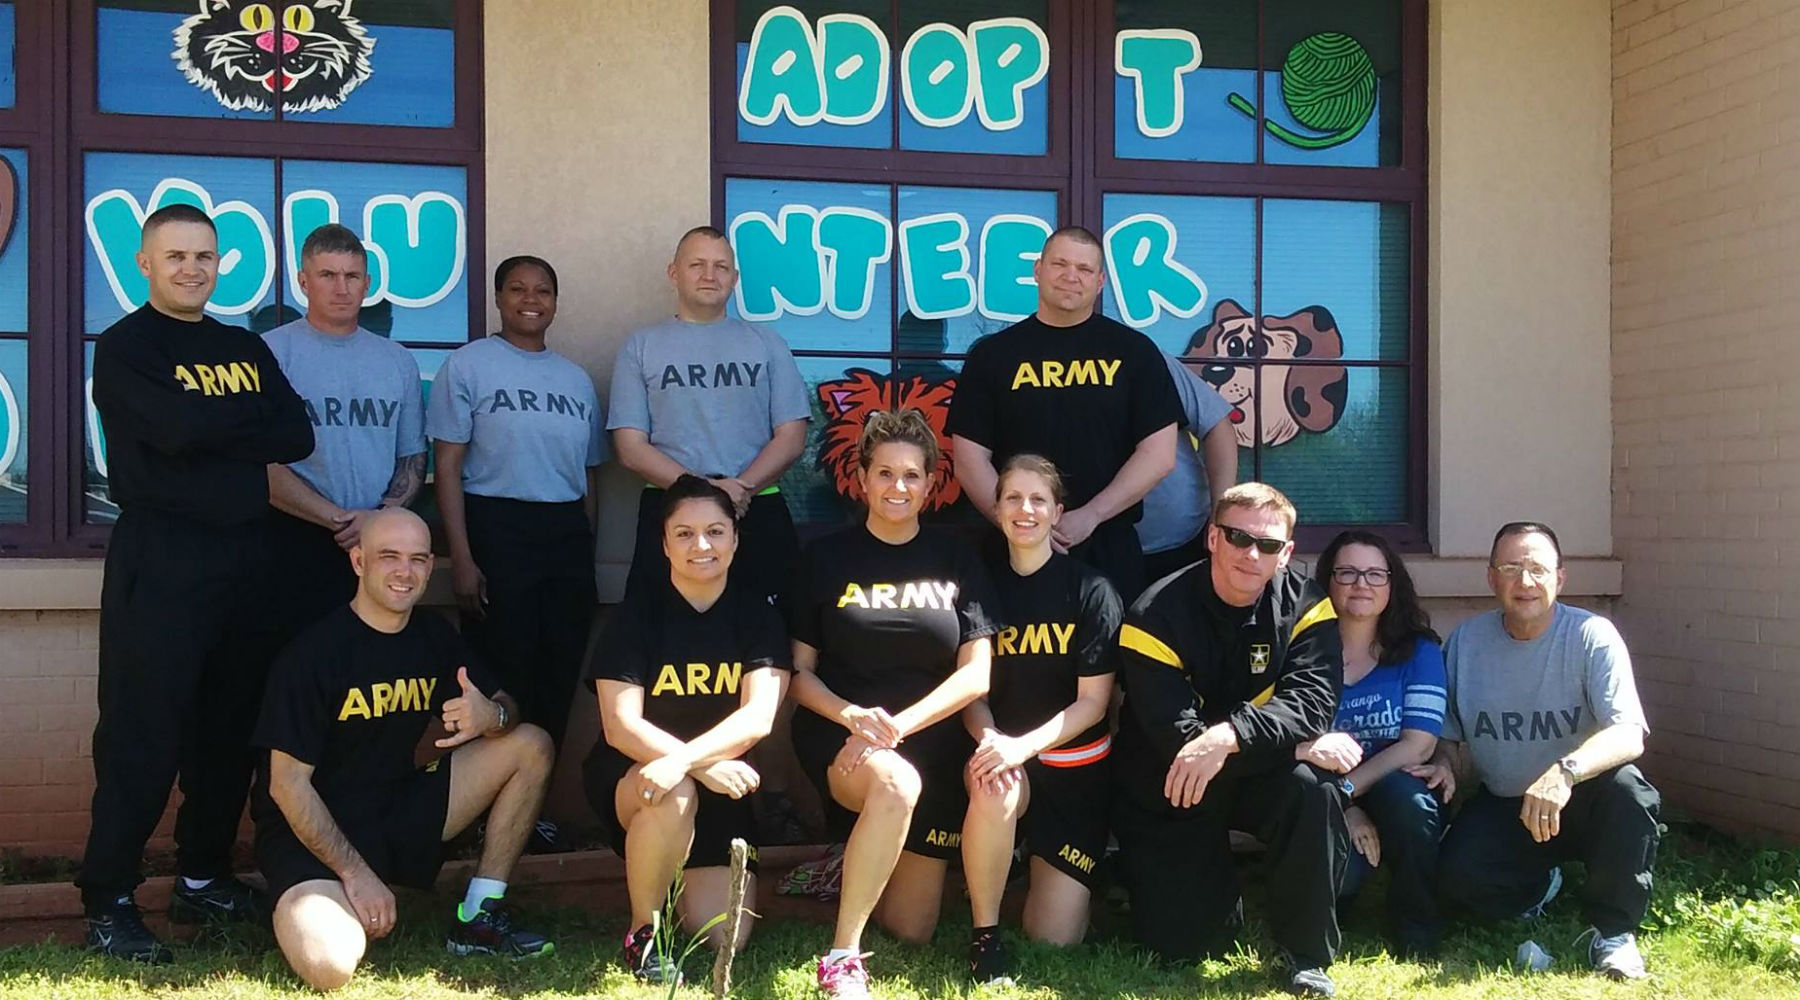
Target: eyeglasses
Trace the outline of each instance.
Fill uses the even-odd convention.
[[[1509,579],[1517,579],[1525,577],[1541,584],[1550,581],[1558,570],[1535,563],[1509,562],[1491,567],[1503,577]]]
[[[1238,528],[1223,524],[1216,524],[1231,545],[1239,549],[1246,549],[1254,545],[1262,554],[1275,555],[1282,551],[1289,543],[1287,539],[1257,536]]]
[[[1333,569],[1332,578],[1338,584],[1349,587],[1363,581],[1372,588],[1379,588],[1389,585],[1391,573],[1388,569],[1374,568],[1363,569],[1347,566]]]

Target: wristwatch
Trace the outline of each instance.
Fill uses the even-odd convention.
[[[1353,797],[1357,786],[1351,778],[1345,776],[1336,783],[1348,800]]]
[[[1558,762],[1558,766],[1568,778],[1572,785],[1580,783],[1585,776],[1585,770],[1574,755],[1562,757]]]
[[[497,701],[495,703],[498,716],[497,727],[492,731],[497,732],[503,732],[507,729],[509,721],[509,715],[505,704]]]

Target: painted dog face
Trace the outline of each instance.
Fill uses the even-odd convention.
[[[1233,300],[1225,299],[1217,304],[1211,325],[1195,332],[1186,352],[1187,357],[1219,359],[1202,367],[1201,376],[1234,408],[1231,415],[1240,448],[1254,444],[1259,379],[1256,365],[1232,363],[1237,359],[1262,361],[1260,386],[1278,388],[1279,396],[1261,402],[1261,444],[1273,447],[1290,441],[1303,430],[1320,433],[1330,430],[1343,415],[1348,376],[1341,365],[1291,365],[1278,363],[1286,359],[1340,359],[1343,342],[1330,312],[1322,306],[1311,306],[1286,316],[1264,316],[1260,323]]]
[[[269,111],[278,94],[284,113],[296,113],[337,108],[352,90],[372,74],[369,56],[376,43],[349,11],[355,0],[199,0],[199,10],[175,28],[173,58],[191,83],[212,93],[227,109]]]

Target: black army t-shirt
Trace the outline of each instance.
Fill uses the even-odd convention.
[[[1016,736],[1040,726],[1075,700],[1080,677],[1113,673],[1116,669],[1117,634],[1124,614],[1121,598],[1108,580],[1096,570],[1065,555],[1057,554],[1030,576],[1019,576],[1004,558],[993,572],[1000,617],[1006,623],[995,638],[993,668],[988,701],[999,730]],[[1081,747],[1107,735],[1107,721],[1103,718],[1064,745]]]
[[[751,588],[731,584],[705,612],[696,609],[664,578],[628,593],[624,602],[609,615],[601,633],[596,655],[585,676],[592,689],[601,680],[621,681],[644,688],[643,719],[683,741],[702,735],[740,706],[740,686],[745,673],[764,668],[790,669],[789,647],[779,612]]]
[[[385,810],[395,786],[415,772],[415,751],[447,701],[462,696],[457,669],[467,666],[469,678],[485,695],[492,696],[500,685],[448,622],[433,613],[415,613],[401,632],[389,634],[370,627],[347,604],[330,613],[294,640],[274,663],[252,745],[261,749],[278,750],[315,767],[312,784],[340,827],[354,826],[358,818]],[[259,823],[281,816],[259,780],[255,817]]]
[[[1184,419],[1175,388],[1159,349],[1146,336],[1098,313],[1074,327],[1052,327],[1033,316],[974,344],[958,378],[946,430],[990,449],[996,470],[1015,453],[1035,453],[1051,459],[1061,471],[1069,492],[1068,508],[1080,507],[1108,485],[1144,437]],[[1137,504],[1122,514],[1128,524],[1137,520],[1140,509]]]
[[[886,544],[860,525],[813,540],[803,551],[798,579],[790,589],[790,634],[818,651],[817,676],[835,693],[857,705],[884,708],[895,714],[921,699],[955,671],[960,645],[996,632],[989,579],[972,547],[946,530],[925,525],[912,540],[899,545]],[[931,728],[950,726],[960,733],[961,724],[954,716]],[[916,733],[909,741],[923,742]]]

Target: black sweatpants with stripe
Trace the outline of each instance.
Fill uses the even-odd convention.
[[[230,874],[230,854],[244,808],[255,761],[249,743],[260,708],[267,666],[278,642],[263,572],[267,541],[262,520],[234,526],[211,525],[155,511],[126,508],[113,529],[105,562],[99,639],[98,720],[92,743],[96,785],[92,801],[92,823],[78,883],[90,910],[134,889],[142,880],[141,852],[167,807],[171,787],[178,781],[184,797],[175,827],[179,873],[198,879]]]
[[[520,706],[524,719],[543,728],[560,748],[597,608],[593,535],[581,501],[546,503],[465,494],[466,528],[473,557],[486,579],[488,601],[484,617],[461,616],[462,631]]]

